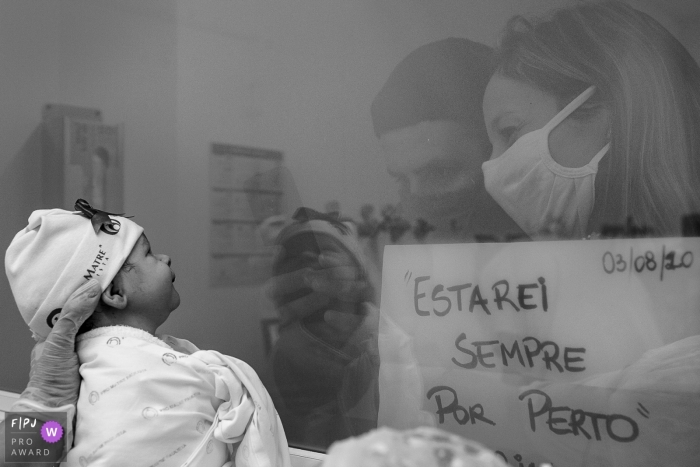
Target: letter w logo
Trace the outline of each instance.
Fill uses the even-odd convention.
[[[47,427],[46,431],[47,431],[48,436],[52,437],[56,437],[58,432],[58,428],[56,427],[50,428],[52,427]]]

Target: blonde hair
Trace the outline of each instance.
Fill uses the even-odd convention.
[[[680,42],[655,20],[622,2],[586,3],[554,11],[549,17],[531,21],[521,16],[510,19],[496,54],[496,73],[531,85],[556,97],[561,107],[592,84],[598,91],[575,115],[581,119],[603,106],[609,109],[611,117],[610,137],[612,150],[601,162],[593,216],[606,221],[613,219],[624,222],[629,218],[661,235],[679,235],[683,216],[700,210],[700,68]]]

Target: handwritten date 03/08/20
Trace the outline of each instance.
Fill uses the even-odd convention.
[[[625,273],[657,273],[660,281],[663,281],[666,274],[675,270],[690,269],[693,264],[694,256],[692,251],[685,251],[667,250],[666,245],[663,245],[660,252],[656,252],[649,250],[645,250],[642,252],[636,251],[631,247],[628,253],[606,251],[602,257],[602,265],[604,272],[608,274]]]

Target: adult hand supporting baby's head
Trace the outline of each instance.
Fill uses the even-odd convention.
[[[99,283],[93,279],[84,284],[73,293],[66,302],[53,328],[45,341],[37,344],[32,351],[29,383],[21,395],[21,399],[29,399],[49,407],[58,407],[68,404],[76,404],[80,385],[79,363],[75,348],[75,340],[77,333],[81,326],[94,311],[100,298],[101,289]]]

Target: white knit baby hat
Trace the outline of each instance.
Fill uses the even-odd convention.
[[[60,209],[36,210],[30,215],[27,226],[16,234],[5,254],[5,269],[16,302],[21,314],[38,342],[46,339],[68,297],[81,285],[93,278],[99,282],[103,291],[107,288],[123,264],[142,233],[143,228],[126,218],[94,209],[85,200],[78,200],[73,212]]]

